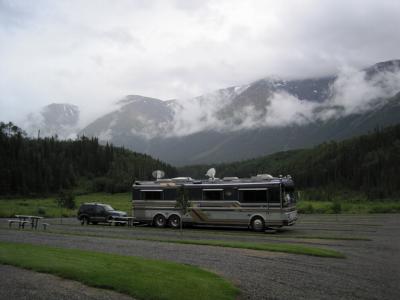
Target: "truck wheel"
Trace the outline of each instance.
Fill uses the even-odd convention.
[[[85,216],[81,218],[81,225],[84,225],[86,222],[86,225],[89,225],[90,221],[88,217]]]

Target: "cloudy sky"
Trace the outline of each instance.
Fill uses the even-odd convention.
[[[268,76],[277,76],[285,78],[309,77],[335,73],[344,66],[363,67],[377,62],[400,57],[400,0],[324,0],[237,1],[231,0],[208,1],[204,0],[111,0],[59,1],[49,0],[0,0],[0,120],[17,122],[28,113],[52,102],[67,102],[79,105],[84,119],[89,119],[108,110],[119,99],[128,94],[137,94],[165,99],[193,97],[219,88],[243,84]]]

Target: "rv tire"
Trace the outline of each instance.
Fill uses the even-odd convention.
[[[252,219],[250,225],[252,230],[256,231],[257,232],[261,232],[265,230],[265,223],[262,217],[257,216]]]
[[[153,220],[153,224],[155,227],[162,228],[166,226],[166,218],[161,214],[159,214],[155,216]]]
[[[176,229],[180,227],[180,221],[181,221],[179,216],[177,215],[173,215],[169,217],[168,222],[168,226],[172,228]]]

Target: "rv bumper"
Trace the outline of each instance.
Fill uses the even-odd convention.
[[[286,213],[286,218],[283,223],[284,223],[285,226],[289,226],[293,225],[297,221],[298,217],[297,211],[294,211]]]

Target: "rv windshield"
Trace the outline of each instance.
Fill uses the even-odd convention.
[[[297,199],[296,194],[293,188],[285,188],[284,192],[283,199],[284,204],[288,205],[293,204],[295,204]]]

